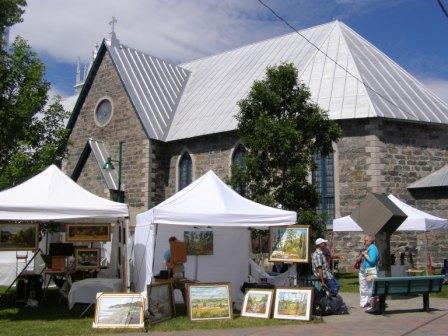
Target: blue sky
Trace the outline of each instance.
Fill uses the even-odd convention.
[[[110,18],[114,15],[118,18],[117,35],[123,43],[153,55],[177,62],[187,61],[274,36],[290,32],[288,28],[255,0],[142,0],[121,1],[117,0],[28,0],[24,22],[13,27],[11,37],[18,34],[26,38],[44,61],[47,68],[47,78],[52,84],[53,91],[66,96],[72,94],[75,78],[76,60],[78,55],[85,64],[89,62],[94,45],[108,35]],[[436,0],[263,0],[298,29],[305,28],[337,19],[341,20],[364,37],[426,85],[442,98],[448,102],[448,19],[441,10]]]

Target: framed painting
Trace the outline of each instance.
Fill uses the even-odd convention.
[[[0,224],[0,251],[7,251],[36,250],[38,247],[39,224],[35,223],[13,223],[5,222]]]
[[[266,319],[270,317],[274,290],[262,289],[250,289],[246,292],[241,313],[242,316],[251,317],[264,318]]]
[[[218,319],[233,319],[233,313],[231,297],[231,288],[230,283],[204,283],[200,284],[187,284],[188,306],[188,314],[191,321],[217,320]]]
[[[99,269],[100,265],[101,253],[99,248],[76,248],[75,251],[75,269],[80,270]]]
[[[111,240],[111,223],[104,223],[102,224],[66,224],[66,242],[106,242]]]
[[[269,261],[273,262],[277,261],[284,262],[309,263],[310,226],[306,226],[292,225],[294,226],[274,227],[270,228],[269,248],[270,252]]]
[[[149,319],[151,323],[155,323],[170,319],[175,316],[175,307],[174,303],[172,283],[169,281],[164,282],[151,284],[147,286],[148,309],[149,315]]]
[[[275,292],[274,317],[278,319],[283,319],[304,320],[309,321],[311,317],[313,294],[313,288],[277,288]]]
[[[144,307],[144,297],[142,294],[124,293],[97,293],[96,305],[93,328],[144,328],[144,323],[143,313]]]
[[[213,255],[213,231],[184,231],[184,240],[187,245],[187,255]]]

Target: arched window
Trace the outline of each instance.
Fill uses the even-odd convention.
[[[233,153],[232,160],[232,164],[235,165],[236,165],[243,169],[245,168],[245,159],[246,151],[245,147],[241,144],[239,144],[235,149]]]
[[[333,152],[326,156],[319,153],[315,155],[315,163],[316,169],[312,173],[312,181],[316,188],[319,194],[319,201],[318,212],[325,215],[326,223],[330,225],[335,217],[335,192],[334,169],[334,157]]]
[[[179,162],[179,179],[178,183],[179,189],[180,190],[184,188],[189,185],[192,181],[192,161],[190,156],[186,151],[182,156]]]
[[[231,177],[231,184],[234,190],[241,195],[245,196],[247,191],[247,187],[246,182],[244,178],[244,173],[246,166],[245,162],[246,148],[240,143],[235,149],[232,155]]]

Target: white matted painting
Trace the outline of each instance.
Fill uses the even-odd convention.
[[[275,294],[274,314],[274,318],[281,319],[305,320],[309,321],[311,319],[311,315],[313,295],[313,288],[277,288]]]
[[[249,289],[245,295],[243,306],[241,313],[242,316],[250,317],[265,318],[269,318],[271,313],[272,301],[274,290],[265,289]]]
[[[142,294],[122,293],[97,293],[95,316],[93,324],[93,328],[143,328],[144,326],[143,312],[144,306],[144,297]]]

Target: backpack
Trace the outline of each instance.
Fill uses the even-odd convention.
[[[348,314],[348,309],[342,298],[339,294],[333,295],[328,294],[326,290],[322,289],[318,291],[317,290],[315,302],[316,311],[317,315],[323,316],[334,315]]]

